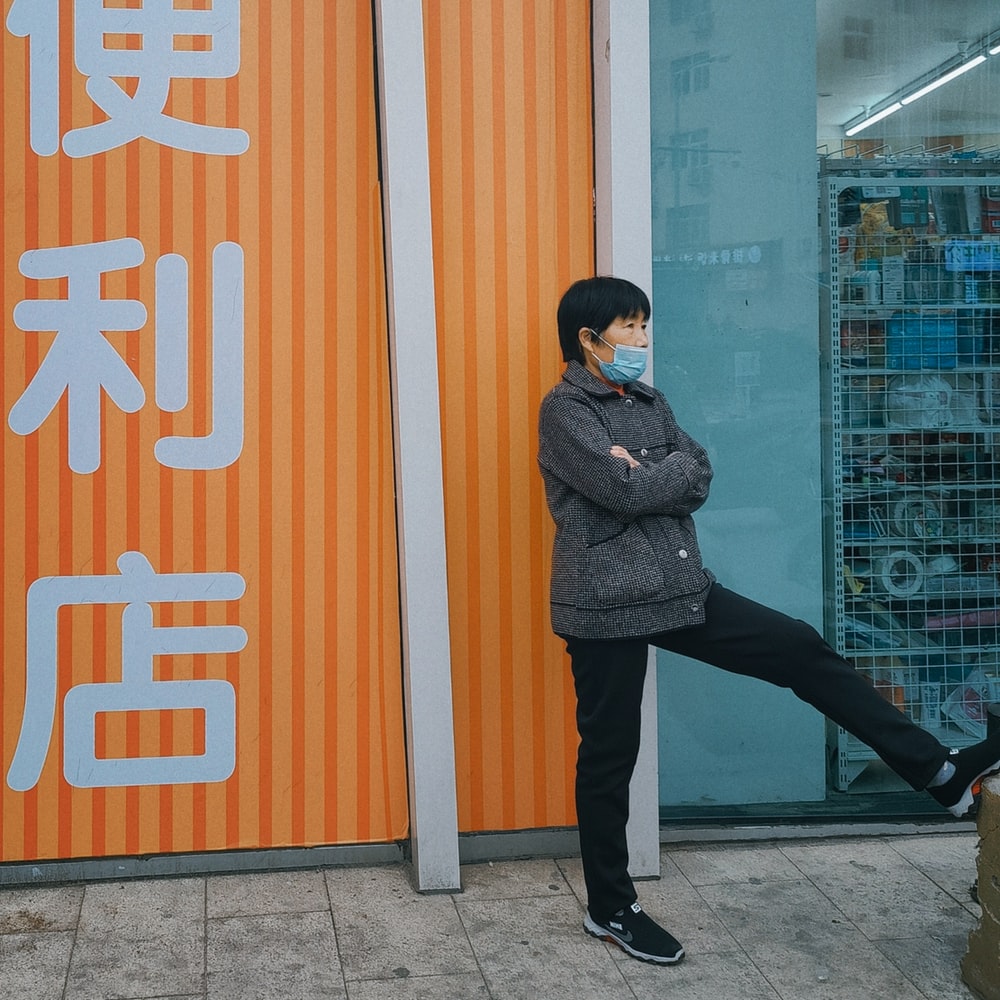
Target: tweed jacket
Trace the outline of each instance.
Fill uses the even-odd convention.
[[[628,383],[621,395],[577,361],[570,361],[561,380],[545,397],[540,408],[538,461],[545,487],[547,502],[556,525],[550,591],[552,627],[558,635],[595,639],[632,638],[703,623],[704,601],[715,577],[703,568],[692,515],[706,500],[713,472],[706,451],[680,428],[662,392],[640,382]],[[632,469],[626,459],[609,454],[613,445],[623,445],[641,466]]]

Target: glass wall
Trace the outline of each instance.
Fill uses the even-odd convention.
[[[706,0],[675,0],[650,5],[652,155],[654,380],[668,396],[682,425],[709,450],[716,474],[709,502],[696,516],[705,562],[725,586],[823,627],[815,147],[814,143],[815,11],[795,0],[778,2],[735,7]],[[825,796],[825,722],[788,693],[668,654],[659,655],[661,804],[666,806],[816,800]]]
[[[857,159],[861,175],[889,177],[902,161],[921,160],[921,169],[1000,156],[1000,17],[994,0],[942,5],[934,0],[816,0],[755,0],[737,7],[711,0],[668,0],[650,4],[654,379],[671,401],[683,426],[707,447],[717,472],[711,496],[697,518],[706,563],[725,585],[822,628],[829,626],[830,578],[842,568],[824,562],[824,524],[833,511],[824,494],[823,450],[830,428],[821,416],[828,384],[821,361],[823,271],[820,260],[818,175],[834,160]],[[788,693],[666,654],[659,654],[660,805],[680,809],[742,804],[831,801],[826,722]]]

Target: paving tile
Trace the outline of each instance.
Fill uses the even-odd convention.
[[[571,890],[557,862],[549,859],[505,861],[466,865],[461,868],[462,891],[460,899],[497,899],[535,896],[540,897],[558,894],[569,894]]]
[[[782,851],[871,940],[904,938],[921,934],[941,936],[970,931],[976,922],[968,910],[940,888],[893,848],[886,839],[857,841],[853,840],[783,846]]]
[[[582,932],[578,902],[570,896],[556,896],[551,898],[530,898],[510,900],[457,900],[456,904],[492,998],[496,1000],[606,1000],[633,996],[605,944]]]
[[[0,936],[0,995],[6,1000],[62,1000],[74,938],[73,931],[54,931],[52,932],[10,933]]]
[[[33,887],[4,889],[0,894],[0,934],[75,929],[84,893],[83,885],[57,888]]]
[[[339,964],[336,940],[329,912],[286,913],[235,917],[209,920],[207,930],[207,1000],[320,1000],[324,998],[346,998],[347,994]]]
[[[208,918],[300,912],[329,911],[329,902],[325,881],[321,871],[284,872],[278,871],[214,876],[206,879],[207,901],[207,914]]]
[[[587,901],[587,894],[582,869],[582,864],[579,857],[558,859],[556,863],[566,882],[576,897],[581,907],[585,909]]]
[[[974,915],[978,917],[981,911],[977,903],[973,901],[970,890],[977,877],[979,837],[975,830],[952,834],[936,834],[917,837],[894,837],[887,841],[893,849],[904,857],[942,889],[947,892]]]
[[[939,937],[922,936],[899,940],[877,941],[876,945],[916,986],[929,1000],[971,1000],[973,994],[962,981],[960,965],[968,947],[968,934]]]
[[[751,883],[756,884],[765,881],[801,878],[801,874],[776,845],[734,845],[728,844],[698,848],[671,849],[669,856],[692,885],[698,887],[706,885]]]
[[[872,998],[899,1000],[924,1000],[923,994],[810,882],[803,880],[770,882],[736,887],[730,884],[702,886],[699,890],[736,938],[741,947],[779,995],[786,1000],[856,1000]]]
[[[403,868],[399,866],[329,869],[325,873],[342,965],[346,981],[442,975],[477,971],[476,960],[450,894],[420,894],[413,889]]]
[[[420,977],[399,977],[389,980],[366,980],[347,983],[348,1000],[489,1000],[489,993],[480,973],[463,973],[451,975]]]
[[[202,994],[203,989],[205,888],[203,879],[163,879],[86,886],[64,1000],[104,1000],[109,997],[122,998]]]
[[[701,1000],[780,1000],[779,994],[769,985],[765,977],[742,951],[690,955],[677,965],[669,967],[657,967],[630,959],[622,967],[622,973],[637,1000]]]

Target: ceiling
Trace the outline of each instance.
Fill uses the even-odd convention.
[[[843,124],[964,50],[975,56],[974,42],[1000,31],[1000,3],[996,0],[817,0],[817,118],[820,143],[843,136]],[[856,139],[875,138],[893,139],[961,135],[974,142],[976,136],[1000,135],[1000,54],[857,135]]]

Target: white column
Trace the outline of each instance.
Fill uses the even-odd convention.
[[[627,278],[644,289],[652,298],[652,278],[648,0],[593,0],[593,53],[594,69],[596,256],[598,273]],[[638,761],[631,784],[628,836],[631,875],[638,877],[656,877],[660,874],[655,650],[651,646],[642,708],[642,735]]]
[[[376,42],[379,77],[388,313],[392,375],[405,705],[412,855],[418,890],[443,891],[460,889],[448,599],[431,219],[425,74],[421,0],[376,0]]]

